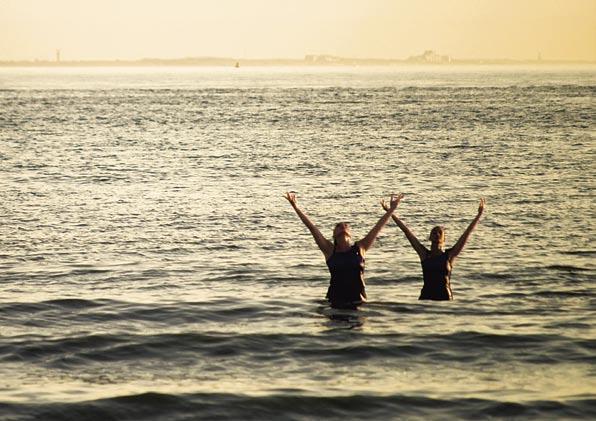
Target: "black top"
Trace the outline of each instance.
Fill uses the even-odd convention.
[[[453,299],[450,283],[451,269],[451,265],[449,261],[449,254],[452,250],[449,249],[436,256],[430,256],[421,261],[423,273],[424,283],[419,299],[442,300],[449,300]]]
[[[361,253],[360,248],[356,242],[348,251],[340,252],[334,250],[333,254],[327,259],[327,265],[331,275],[330,284],[327,294],[327,298],[334,307],[353,306],[366,301],[365,283],[363,276],[365,265],[365,260]]]

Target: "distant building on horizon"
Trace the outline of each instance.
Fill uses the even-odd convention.
[[[328,55],[306,55],[304,61],[308,64],[337,64],[343,61],[340,57],[339,57]]]
[[[436,53],[432,50],[426,50],[423,54],[409,57],[406,61],[414,63],[419,63],[442,64],[446,64],[451,63],[452,59],[449,55],[440,55]]]

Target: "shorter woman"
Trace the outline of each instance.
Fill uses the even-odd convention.
[[[396,215],[391,215],[394,221],[404,233],[412,246],[418,254],[421,261],[424,283],[419,299],[442,300],[452,300],[453,298],[450,282],[451,273],[455,260],[463,249],[471,233],[476,226],[484,210],[485,204],[485,200],[481,198],[477,215],[453,247],[449,249],[445,250],[445,229],[440,226],[436,226],[431,230],[430,235],[431,246],[430,250],[423,246],[408,228]],[[386,210],[389,208],[383,200],[380,205]]]
[[[326,297],[331,303],[332,307],[341,308],[353,308],[367,300],[363,275],[365,266],[365,254],[372,246],[382,228],[398,205],[403,195],[391,196],[390,204],[386,208],[386,213],[363,239],[352,244],[351,239],[351,230],[349,224],[345,222],[338,223],[333,230],[333,242],[325,238],[317,228],[297,205],[295,193],[289,191],[285,196],[301,220],[309,230],[314,238],[317,245],[324,255],[331,277],[330,283]]]

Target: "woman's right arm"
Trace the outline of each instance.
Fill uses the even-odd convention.
[[[324,237],[320,231],[310,220],[307,216],[298,206],[296,202],[296,198],[295,193],[291,192],[286,192],[284,196],[288,201],[291,205],[298,216],[311,233],[317,245],[324,255],[326,260],[333,254],[333,243],[328,240]]]
[[[426,248],[422,245],[416,237],[403,222],[399,219],[397,215],[392,214],[392,218],[393,220],[403,232],[410,243],[419,256],[420,260],[424,260],[426,257],[428,252]],[[383,199],[381,205],[387,212],[388,206]]]

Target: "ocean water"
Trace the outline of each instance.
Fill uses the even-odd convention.
[[[596,417],[595,159],[596,67],[253,68],[228,69],[202,68],[0,69],[0,420],[352,419],[427,419],[470,418],[568,419]],[[383,213],[377,201],[395,191],[406,194],[397,212],[422,241],[437,223],[447,227],[447,245],[452,245],[474,217],[480,197],[487,199],[486,212],[452,271],[453,302],[419,302],[422,279],[418,257],[394,223],[388,224],[367,256],[366,282],[370,302],[356,311],[330,309],[324,299],[329,277],[321,252],[282,195],[294,189],[301,207],[327,236],[338,221],[351,221],[355,238],[364,236]]]

